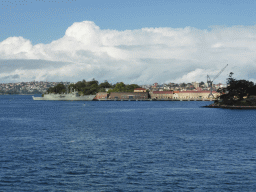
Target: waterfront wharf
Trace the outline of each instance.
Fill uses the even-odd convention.
[[[92,101],[215,101],[215,99],[95,99]]]

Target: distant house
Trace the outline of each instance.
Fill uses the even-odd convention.
[[[107,92],[113,88],[105,88],[106,93]]]
[[[156,89],[158,87],[158,83],[154,83],[151,87],[151,88]]]
[[[199,83],[195,82],[192,82],[192,84],[195,88],[196,90],[199,86]]]
[[[146,89],[142,88],[136,88],[135,87],[134,92],[146,92]]]

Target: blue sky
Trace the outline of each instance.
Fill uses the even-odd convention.
[[[254,39],[255,29],[255,1],[219,0],[136,0],[96,0],[92,1],[80,0],[58,0],[54,1],[40,0],[9,0],[1,1],[0,8],[0,49],[0,65],[10,66],[10,69],[0,76],[0,80],[4,81],[39,80],[81,80],[83,74],[69,76],[65,73],[60,77],[46,75],[47,70],[51,70],[48,65],[43,65],[42,61],[51,63],[56,72],[61,69],[59,64],[63,61],[63,67],[84,66],[83,70],[91,68],[90,74],[85,73],[88,79],[95,77],[102,81],[106,78],[114,81],[124,81],[128,83],[146,83],[176,81],[199,81],[204,80],[205,73],[210,73],[214,76],[227,63],[232,64],[228,71],[233,70],[237,77],[254,80],[254,67],[253,46],[249,42]],[[70,59],[63,60],[47,54],[54,51],[55,44],[70,46],[69,42],[74,41],[65,33],[69,27],[73,33],[78,34],[72,30],[86,30],[93,29],[98,27],[97,35],[101,34],[100,52],[96,53],[97,49],[90,49],[85,46],[92,46],[84,43],[74,54],[67,56],[71,50],[62,50],[62,54]],[[145,55],[153,51],[148,44],[160,47],[157,51],[167,52],[180,50],[176,55],[168,57],[157,55]],[[195,48],[194,53],[187,53],[199,55],[195,58],[191,56],[185,59],[183,55],[187,56],[186,51],[193,49],[194,45],[176,44],[180,41],[184,42],[184,37],[187,42],[200,42],[200,46]],[[37,74],[41,69],[45,70],[45,74],[25,75],[27,66],[31,66],[31,60],[38,66]],[[112,37],[116,35],[125,37],[126,33],[133,41],[116,43],[114,38],[106,44],[104,39]],[[243,50],[239,58],[245,56],[244,71],[241,74],[241,64],[235,63],[233,55],[239,54],[239,50]],[[7,54],[5,44],[16,47],[22,44],[30,43],[32,47],[22,51],[11,48]],[[169,37],[165,41],[171,40],[165,45],[161,40],[176,31],[181,32],[174,35],[175,43]],[[143,32],[145,39],[141,44],[137,44]],[[201,50],[205,48],[206,54],[200,59]],[[104,65],[105,58],[104,53],[108,54],[108,62]],[[141,56],[131,56],[136,52],[140,52]],[[219,78],[223,82],[227,73]],[[83,59],[76,56],[83,52]],[[181,51],[181,45],[188,48]],[[77,28],[73,23],[82,24]],[[221,53],[224,48],[226,57]],[[216,39],[216,42],[210,42],[210,39]],[[160,31],[160,36],[153,36]],[[11,66],[10,62],[19,63]],[[19,39],[9,39],[12,37],[19,37]],[[227,43],[226,38],[232,36]],[[217,57],[210,60],[204,58]],[[160,39],[157,43],[153,38]],[[83,41],[76,39],[76,43]],[[146,32],[142,29],[151,29]],[[106,45],[110,50],[105,50]],[[114,53],[118,52],[118,58]],[[221,56],[216,56],[217,52]],[[178,46],[170,46],[170,44]]]
[[[94,22],[103,29],[130,30],[148,27],[160,27],[183,28],[188,26],[200,29],[209,29],[213,26],[255,25],[255,14],[256,1],[219,0],[131,0],[127,1],[121,0],[96,0],[92,1],[82,0],[57,0],[52,1],[44,0],[15,0],[1,1],[0,24],[0,41],[12,36],[21,36],[30,39],[33,44],[42,43],[48,43],[63,36],[66,29],[74,23],[88,20]]]

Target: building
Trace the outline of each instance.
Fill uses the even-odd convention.
[[[151,92],[150,93],[151,99],[173,99],[173,91],[153,91]]]
[[[150,93],[151,99],[155,99],[166,100],[170,99],[170,100],[174,99],[181,100],[200,100],[209,99],[209,97],[210,91],[153,91],[151,92]],[[212,94],[214,95],[214,98],[216,98],[221,94],[213,90]]]
[[[135,87],[134,92],[146,92],[146,89],[142,88],[136,88]]]
[[[192,84],[196,90],[199,86],[199,83],[195,82],[192,82]]]
[[[104,100],[108,99],[108,93],[106,92],[98,92],[95,97],[95,99],[100,100]]]
[[[139,100],[148,99],[148,93],[146,92],[111,92],[109,96],[109,99],[114,100]]]
[[[198,100],[209,99],[209,97],[210,91],[178,91],[180,92],[176,93],[177,94],[176,99],[181,99]],[[221,94],[215,91],[212,91],[212,93],[215,99],[216,98]]]

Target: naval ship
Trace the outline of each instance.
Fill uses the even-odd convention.
[[[53,94],[55,93],[44,94],[43,97],[36,97],[32,96],[33,100],[52,100],[69,101],[89,101],[93,100],[96,95],[88,95],[80,96],[77,91],[73,91],[75,92],[60,94]]]

